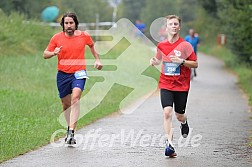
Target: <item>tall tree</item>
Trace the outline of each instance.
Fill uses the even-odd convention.
[[[66,0],[62,0],[62,7],[61,11],[63,11],[63,13],[67,11],[72,11],[76,12],[79,18],[80,22],[95,22],[96,20],[96,14],[99,14],[100,19],[98,20],[103,21],[112,21],[112,17],[113,9],[106,0],[91,0],[93,1],[87,0],[78,0],[72,1]]]
[[[147,26],[150,26],[152,22],[156,19],[160,17],[163,17],[170,14],[179,14],[178,6],[177,5],[177,1],[171,0],[155,0],[157,1],[150,0],[146,0],[146,4],[141,13],[141,17],[144,22],[145,22]]]
[[[241,60],[252,63],[252,49],[251,45],[252,41],[252,18],[251,20],[252,12],[252,1],[250,0],[235,0],[237,1],[229,0],[220,0],[218,3],[218,15],[222,26],[221,29],[227,34],[228,38],[228,42],[229,46],[233,52],[237,55],[239,55],[239,60]]]
[[[0,8],[7,14],[9,14],[13,11],[19,12],[23,14],[28,18],[35,18],[39,19],[42,11],[45,7],[52,6],[58,6],[61,14],[66,12],[68,11],[72,11],[76,12],[79,17],[81,23],[82,22],[95,22],[96,20],[96,14],[99,14],[100,18],[100,21],[110,21],[112,20],[112,16],[113,8],[109,6],[109,4],[107,0],[91,0],[93,1],[85,0],[75,0],[71,1],[67,0],[42,0],[44,1],[38,0],[1,0],[0,3]]]
[[[141,17],[140,15],[142,10],[145,6],[146,2],[146,0],[123,0],[122,5],[122,9],[121,7],[122,12],[122,16],[120,17],[123,17],[127,18],[133,22],[138,19],[142,19],[139,17]]]
[[[183,22],[188,22],[192,21],[196,19],[198,15],[197,16],[198,12],[197,14],[198,11],[197,11],[199,7],[199,4],[196,2],[199,0],[177,0],[178,9],[179,13],[179,16],[182,18]]]
[[[198,2],[211,16],[215,16],[216,18],[217,14],[217,11],[218,9],[216,0],[207,0],[201,1],[203,0],[198,0]]]
[[[39,18],[41,13],[43,9],[44,8],[53,4],[54,4],[53,1],[47,0],[39,1],[41,0],[1,0],[0,3],[0,7],[5,13],[9,15],[10,13],[14,11],[17,12],[24,14],[26,17],[27,18]]]

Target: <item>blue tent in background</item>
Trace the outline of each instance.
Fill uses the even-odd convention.
[[[56,20],[59,14],[59,8],[55,6],[51,6],[46,8],[42,11],[41,17],[44,22],[52,22]]]

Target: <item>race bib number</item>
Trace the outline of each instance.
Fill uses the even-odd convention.
[[[164,74],[167,75],[172,76],[176,75],[180,75],[180,65],[176,64],[177,63],[168,62],[164,62]]]
[[[88,78],[87,74],[85,70],[83,70],[75,72],[74,76],[75,76],[76,79],[81,79]]]

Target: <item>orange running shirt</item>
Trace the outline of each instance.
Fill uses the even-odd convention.
[[[60,47],[62,46],[60,53],[58,55],[58,70],[67,73],[74,73],[81,70],[86,70],[85,53],[85,45],[87,45],[91,48],[93,46],[93,42],[89,34],[85,32],[81,32],[80,35],[78,35],[71,37],[67,37],[64,32],[59,32],[52,37],[47,47],[47,50],[53,52],[56,47]]]

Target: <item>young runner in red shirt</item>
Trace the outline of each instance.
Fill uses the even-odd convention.
[[[159,84],[161,100],[161,103],[164,110],[164,127],[166,139],[166,146],[165,155],[168,156],[173,157],[177,155],[175,152],[174,146],[172,142],[173,138],[172,123],[172,118],[173,104],[177,120],[181,122],[181,132],[182,136],[186,138],[189,133],[189,128],[185,112],[188,94],[190,86],[190,75],[191,71],[190,68],[198,68],[197,58],[195,54],[191,45],[179,36],[179,32],[181,27],[181,20],[178,16],[174,15],[168,15],[166,18],[167,27],[166,25],[168,35],[167,40],[160,42],[157,46],[157,51],[156,56],[149,61],[152,66],[159,65],[162,61],[162,70],[160,76]]]
[[[57,56],[58,60],[58,65],[57,84],[59,95],[61,99],[63,110],[68,126],[67,135],[64,141],[68,144],[76,144],[76,140],[74,138],[74,131],[76,127],[79,114],[80,110],[80,106],[79,102],[82,92],[84,88],[87,76],[86,74],[85,51],[85,46],[88,45],[92,53],[96,60],[93,66],[98,69],[102,69],[102,65],[100,62],[98,54],[95,52],[94,47],[93,41],[88,33],[77,30],[79,22],[75,13],[67,13],[64,14],[60,23],[63,29],[63,31],[56,34],[52,37],[47,47],[44,52],[43,57],[47,59]]]

